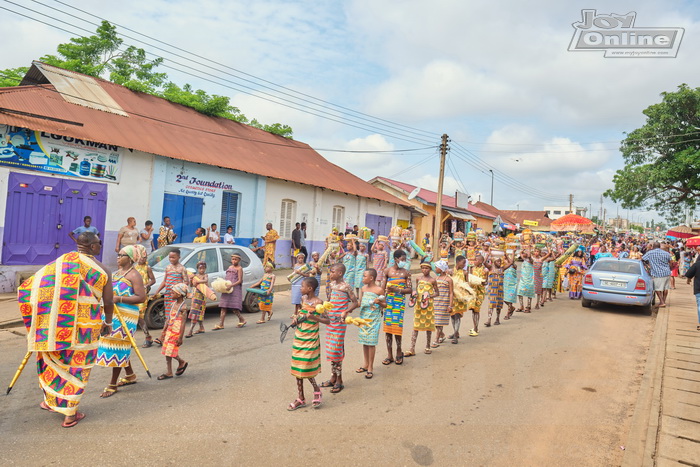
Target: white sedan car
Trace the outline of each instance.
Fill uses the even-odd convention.
[[[231,264],[231,254],[238,254],[241,258],[240,265],[243,269],[244,274],[242,286],[244,290],[255,284],[262,278],[264,271],[260,259],[249,248],[236,245],[203,243],[183,243],[165,246],[148,255],[148,264],[152,268],[156,281],[152,288],[153,292],[164,279],[165,269],[169,262],[169,253],[179,248],[181,257],[180,262],[190,271],[196,271],[196,264],[203,260],[207,265],[207,272],[210,284],[219,277],[223,278],[227,269]],[[149,304],[145,314],[146,324],[151,328],[162,328],[165,322],[164,307],[164,300],[162,296],[155,296],[151,293]],[[244,311],[251,312],[258,312],[258,296],[247,292],[244,296]],[[208,306],[217,305],[218,302],[208,302]]]

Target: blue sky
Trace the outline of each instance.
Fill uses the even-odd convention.
[[[404,130],[405,141],[392,137],[389,125],[381,121],[370,128],[354,128],[257,98],[264,89],[259,87],[251,96],[223,86],[220,78],[236,80],[220,70],[194,65],[220,84],[164,68],[177,84],[190,83],[211,93],[228,95],[249,118],[291,124],[296,138],[318,148],[369,150],[395,150],[428,146],[446,132],[453,141],[445,192],[462,189],[489,202],[491,175],[474,167],[474,156],[497,170],[494,204],[503,209],[539,209],[547,205],[564,204],[570,192],[575,195],[575,204],[598,210],[600,193],[611,186],[613,172],[624,164],[617,149],[624,132],[643,125],[642,109],[659,101],[659,92],[672,91],[681,83],[699,87],[700,63],[693,51],[699,48],[700,8],[691,2],[650,0],[590,2],[544,0],[468,2],[458,0],[261,1],[91,1],[61,0],[67,5],[41,0],[45,4],[92,21],[96,20],[71,9],[71,5],[234,68],[326,101],[418,130]],[[602,52],[571,52],[567,50],[582,9],[597,9],[600,14],[637,12],[636,27],[681,27],[686,29],[677,59],[605,59]],[[400,154],[346,154],[320,151],[329,159],[365,179],[380,175],[436,189],[438,164],[434,149]],[[13,33],[12,47],[4,40],[2,67],[25,66],[72,35],[3,11],[5,30]],[[15,0],[25,6],[42,12],[43,21],[67,21],[94,30],[93,26],[29,0]],[[523,192],[502,181],[507,177],[517,178]],[[652,213],[632,212],[634,220],[657,217]],[[619,209],[607,199],[608,218]],[[363,127],[369,126],[366,117],[354,115]],[[409,171],[405,168],[426,161]],[[143,44],[136,45],[161,53]]]

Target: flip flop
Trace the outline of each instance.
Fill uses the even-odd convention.
[[[322,382],[320,385],[320,387],[332,387],[335,385],[329,379],[328,381]]]
[[[384,365],[388,365],[395,362],[393,361],[395,360],[388,358],[387,358],[382,361],[383,366]]]
[[[403,352],[403,357],[412,357],[416,355],[414,352],[410,351],[406,352]]]
[[[434,342],[431,344],[431,348],[438,348],[441,346],[438,343]]]
[[[164,380],[173,378],[173,376],[172,375],[160,374],[162,375],[158,376],[157,380]]]
[[[237,326],[239,328],[245,327],[247,323],[248,322],[244,322],[242,323],[238,323]]]
[[[195,334],[193,335],[205,333],[205,331],[203,330],[198,330],[192,334]]]
[[[152,346],[153,344],[153,340],[145,340],[143,346],[142,344],[142,348],[148,348]]]
[[[458,344],[458,339],[452,339],[451,343],[454,344]]]
[[[403,363],[403,356],[401,356],[396,358],[395,363],[397,365],[402,365]]]
[[[185,338],[189,338],[193,337],[193,334],[189,334],[185,335]]]
[[[67,423],[64,421],[61,426],[64,428],[68,428],[73,427],[78,424],[81,420],[85,418],[85,414],[81,413],[76,413],[74,417],[73,421]]]
[[[335,394],[339,393],[344,389],[344,385],[334,385],[332,389],[331,388],[330,393]]]
[[[163,344],[163,343],[160,338],[157,338],[153,340],[153,343],[159,346],[162,346]]]
[[[432,354],[432,350],[430,348],[426,348],[424,351],[424,353],[429,355]]]
[[[213,331],[221,330],[225,328],[224,327],[219,325],[216,325],[213,329]]]
[[[188,362],[184,362],[186,363],[181,367],[178,368],[175,373],[176,376],[180,376],[184,373],[188,366]]]
[[[369,370],[365,376],[366,379],[372,379],[373,377],[373,372],[369,372]]]
[[[470,329],[469,336],[471,337],[475,337],[479,335],[478,332],[477,332],[472,329],[471,331]]]
[[[268,321],[260,320],[255,323],[257,324],[263,324],[267,322]]]
[[[51,412],[56,412],[56,411],[49,407],[45,402],[46,401],[42,401],[40,404],[40,408],[43,410],[45,410]]]
[[[361,367],[354,371],[359,374],[360,373],[364,373],[368,371],[366,368],[363,368]]]
[[[438,343],[441,344],[445,342],[446,341],[446,337],[442,336],[444,337],[440,337],[442,338],[438,339]]]

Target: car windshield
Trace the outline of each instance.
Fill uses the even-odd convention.
[[[623,261],[599,261],[594,264],[593,270],[603,272],[611,272],[622,273],[635,274],[639,275],[641,272],[640,263]]]
[[[169,257],[169,253],[173,251],[179,250],[181,258],[187,256],[192,250],[191,248],[187,248],[171,246],[165,246],[151,253],[148,257],[148,265],[155,271],[164,271],[168,264],[170,264]]]

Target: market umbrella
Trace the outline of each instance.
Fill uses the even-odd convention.
[[[581,232],[592,232],[595,225],[590,219],[572,213],[563,216],[556,220],[552,221],[550,228],[555,231],[560,232],[564,231]]]
[[[686,244],[686,246],[700,246],[700,236],[695,236],[687,239]]]
[[[695,235],[690,227],[684,225],[680,225],[672,228],[667,231],[667,236],[670,236],[678,238],[690,238]]]

